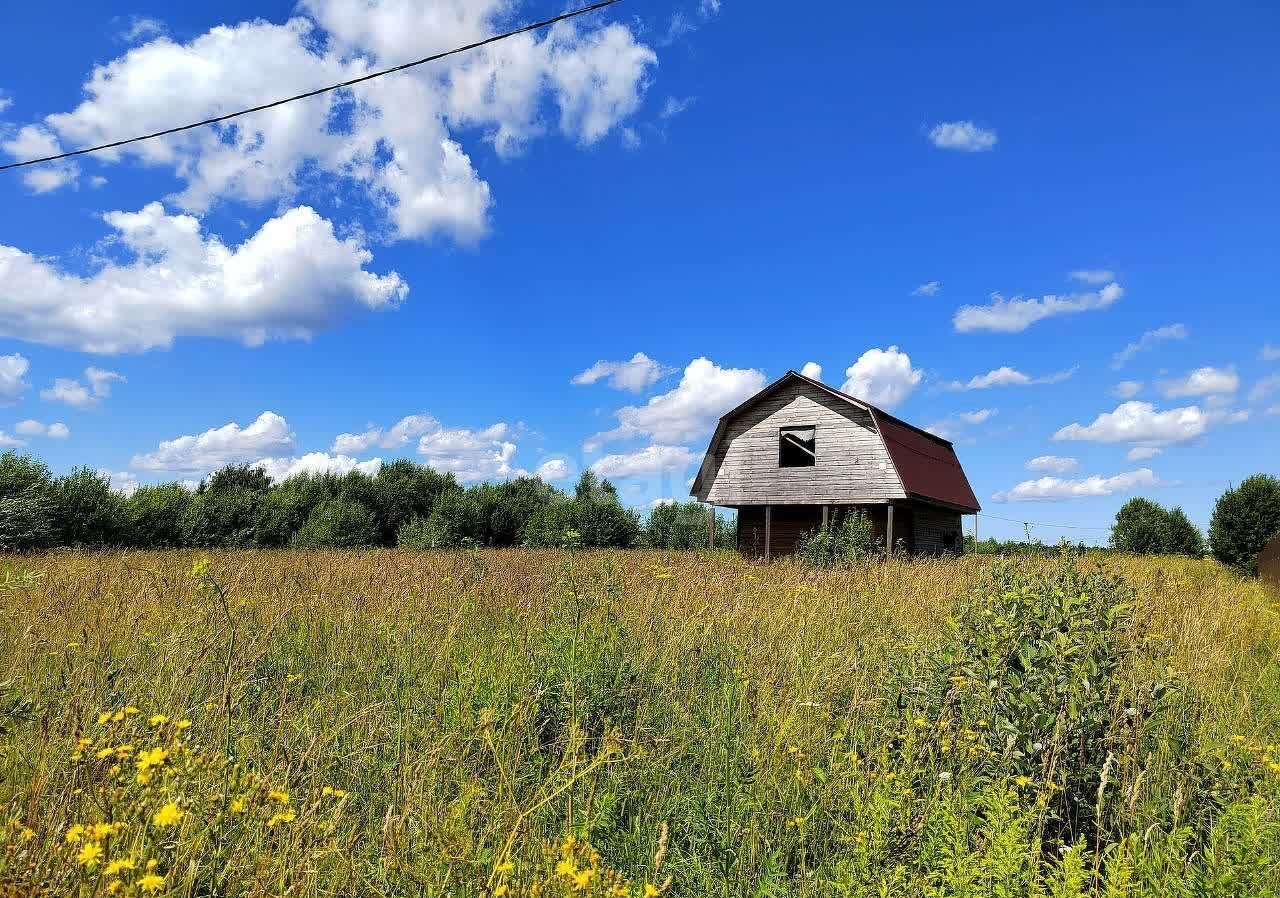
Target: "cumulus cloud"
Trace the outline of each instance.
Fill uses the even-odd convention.
[[[1186,443],[1202,435],[1213,421],[1213,417],[1195,405],[1160,411],[1150,402],[1126,401],[1112,411],[1100,414],[1091,424],[1072,423],[1058,430],[1053,437],[1057,441],[1086,441],[1106,443],[1141,443],[1158,446]]]
[[[638,109],[657,58],[625,25],[562,22],[540,34],[530,33],[345,91],[331,93],[225,124],[137,144],[99,156],[106,165],[127,158],[172,170],[185,184],[174,200],[186,210],[199,211],[226,197],[259,204],[290,197],[311,178],[341,179],[363,191],[381,208],[397,237],[422,239],[442,234],[462,242],[475,241],[489,229],[490,189],[458,142],[458,129],[482,133],[501,155],[511,155],[557,123],[560,134],[581,144],[594,144]],[[243,106],[246,97],[264,100],[304,91],[487,37],[513,22],[517,8],[506,0],[445,0],[426,4],[397,0],[307,0],[295,17],[281,24],[258,20],[216,27],[184,43],[161,35],[94,69],[83,86],[84,100],[72,111],[48,116],[29,139],[61,140],[80,146],[117,138],[121,120],[140,133],[173,126],[173,109],[182,108],[192,117],[211,117]],[[74,180],[73,170],[60,183]]]
[[[658,116],[664,119],[669,119],[678,116],[689,108],[695,103],[697,98],[693,96],[679,98],[672,96],[668,96],[664,102]]]
[[[127,471],[113,472],[106,468],[101,468],[96,471],[97,475],[107,480],[110,488],[126,497],[132,496],[139,488],[138,478],[132,473]]]
[[[816,381],[821,381],[823,369],[821,365],[812,361],[808,361],[803,366],[800,372],[802,375]]]
[[[1162,341],[1186,339],[1189,335],[1189,331],[1183,323],[1175,323],[1144,332],[1138,340],[1128,344],[1113,356],[1112,365],[1113,369],[1119,369],[1138,354],[1151,348]]]
[[[359,434],[345,433],[336,436],[330,451],[338,454],[361,455],[376,447],[386,449],[396,449],[401,448],[422,435],[440,429],[440,424],[432,415],[416,414],[403,417],[394,425],[386,430],[372,426]]]
[[[1113,391],[1115,395],[1123,399],[1129,399],[1135,396],[1143,390],[1144,384],[1138,381],[1126,380],[1118,383],[1115,387]]]
[[[32,436],[45,437],[53,439],[67,439],[70,435],[70,431],[66,424],[58,422],[47,425],[37,420],[27,419],[17,423],[14,431],[23,436]]]
[[[1263,347],[1259,355],[1260,359],[1264,361],[1276,361],[1280,360],[1280,348],[1267,343]]]
[[[60,402],[81,409],[92,407],[110,395],[113,382],[128,380],[124,376],[116,372],[92,367],[85,369],[84,375],[89,385],[72,378],[56,378],[51,386],[42,390],[40,395],[43,400]]]
[[[1162,454],[1163,450],[1159,448],[1150,446],[1137,446],[1129,450],[1126,454],[1126,460],[1133,462],[1147,461]]]
[[[19,448],[27,446],[27,441],[18,437],[11,435],[0,429],[0,448]]]
[[[460,428],[448,429],[440,428],[420,436],[417,449],[429,466],[439,471],[452,473],[461,481],[495,480],[529,475],[527,471],[514,467],[512,462],[518,446],[510,439],[513,429],[507,424],[501,422],[480,430]]]
[[[550,482],[567,479],[570,475],[570,470],[567,461],[563,459],[549,459],[541,464],[535,471],[535,476],[544,481]]]
[[[703,356],[687,364],[678,386],[670,391],[650,398],[645,405],[624,407],[615,412],[620,426],[590,438],[583,447],[592,452],[604,442],[646,436],[658,443],[670,444],[701,438],[707,434],[720,416],[759,391],[765,384],[764,373],[755,369],[722,368]]]
[[[1184,377],[1161,382],[1161,390],[1165,396],[1171,398],[1222,395],[1236,392],[1239,387],[1239,377],[1233,369],[1221,369],[1210,366],[1206,366],[1191,371]]]
[[[372,476],[377,474],[382,464],[382,458],[375,458],[363,461],[341,454],[333,455],[322,452],[311,452],[298,457],[276,457],[262,458],[252,463],[253,467],[261,468],[272,480],[278,483],[295,476],[302,475],[332,474],[343,475],[356,471]]]
[[[894,345],[885,349],[873,348],[863,353],[855,363],[846,370],[846,379],[841,389],[848,394],[880,407],[891,409],[909,397],[923,377],[923,371],[913,368],[909,355]]]
[[[20,401],[29,385],[24,378],[31,367],[28,359],[18,354],[0,355],[0,406],[11,406]]]
[[[1018,297],[1006,299],[998,293],[993,293],[990,303],[984,306],[964,305],[953,316],[953,326],[957,332],[990,331],[1005,333],[1017,333],[1044,319],[1106,308],[1118,301],[1124,294],[1123,287],[1112,281],[1099,290],[1063,296],[1049,295],[1038,298],[1025,299]]]
[[[1143,468],[1109,477],[1093,476],[1080,479],[1067,479],[1049,476],[1021,482],[1008,490],[995,493],[992,498],[996,502],[1047,501],[1110,496],[1130,492],[1140,488],[1154,488],[1166,485],[1160,481],[1150,469]]]
[[[57,137],[46,128],[36,125],[26,125],[4,140],[0,140],[0,148],[16,161],[26,161],[60,154],[63,150]],[[71,160],[60,160],[33,165],[21,170],[23,181],[32,192],[39,194],[53,191],[76,182],[80,171],[78,164]]]
[[[631,359],[624,361],[598,360],[590,367],[571,378],[571,383],[577,385],[586,385],[593,384],[603,379],[613,388],[638,393],[654,383],[668,372],[665,368],[642,352],[637,352]]]
[[[1270,375],[1259,380],[1249,392],[1249,402],[1260,402],[1280,390],[1280,375]]]
[[[291,455],[295,445],[295,438],[284,418],[272,411],[263,411],[256,420],[244,427],[234,422],[193,435],[186,435],[161,442],[155,451],[133,456],[131,467],[143,470],[203,474],[230,464],[245,463],[256,460]]]
[[[137,352],[170,345],[179,336],[231,337],[253,347],[271,339],[308,338],[350,308],[382,309],[396,306],[408,292],[399,274],[376,275],[364,269],[372,255],[355,239],[338,239],[331,223],[306,206],[294,208],[271,220],[238,247],[227,247],[215,236],[203,236],[199,222],[189,215],[167,215],[160,203],[151,203],[138,212],[110,212],[103,216],[118,241],[134,258],[126,264],[108,263],[89,277],[75,274],[12,247],[0,246],[0,335],[98,353]]]
[[[942,285],[940,281],[934,280],[921,284],[912,291],[911,295],[916,296],[924,296],[931,297],[936,295],[940,292]]]
[[[1033,377],[1009,366],[1002,366],[981,375],[976,375],[966,382],[954,381],[944,385],[944,389],[955,391],[977,390],[1008,386],[1022,386],[1059,383],[1070,378],[1076,373],[1077,369],[1073,368],[1046,376]]]
[[[1079,469],[1079,462],[1076,458],[1052,455],[1042,455],[1030,459],[1026,464],[1027,469],[1035,472],[1053,474],[1062,474],[1074,472]]]
[[[983,408],[974,410],[958,412],[940,420],[933,422],[924,428],[930,432],[948,439],[952,439],[959,435],[966,426],[984,423],[999,413],[995,408]]]
[[[1077,269],[1068,274],[1068,278],[1084,283],[1094,285],[1101,285],[1106,284],[1114,280],[1115,276],[1112,271],[1103,269]]]
[[[960,121],[939,123],[929,131],[929,139],[936,148],[969,152],[989,151],[994,148],[998,140],[995,130],[981,128],[970,120]]]
[[[641,475],[674,472],[683,470],[695,460],[693,454],[687,447],[656,444],[628,453],[606,455],[591,465],[592,470],[602,477],[619,478]]]

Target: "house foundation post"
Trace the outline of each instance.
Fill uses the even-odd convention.
[[[886,553],[891,555],[894,550],[894,505],[890,503],[887,507],[886,540]]]
[[[765,505],[765,522],[764,557],[765,561],[771,561],[771,540],[772,518],[772,505]]]
[[[714,504],[709,504],[709,538],[708,549],[714,549],[716,542],[716,517]]]

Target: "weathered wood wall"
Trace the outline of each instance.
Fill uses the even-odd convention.
[[[941,554],[948,551],[955,552],[961,551],[963,534],[960,513],[924,504],[918,503],[914,505],[914,528],[913,551],[918,554]]]
[[[784,388],[730,422],[702,484],[699,499],[721,505],[733,506],[755,504],[828,504],[865,502],[905,497],[896,470],[867,412],[800,381]],[[783,426],[815,426],[817,461],[813,467],[781,468],[778,463],[779,429]]]
[[[1276,535],[1267,545],[1260,554],[1258,560],[1258,568],[1260,577],[1280,593],[1280,535]]]

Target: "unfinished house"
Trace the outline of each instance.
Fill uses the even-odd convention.
[[[962,516],[981,510],[951,443],[862,401],[792,370],[720,419],[692,488],[693,497],[714,506],[737,509],[739,551],[765,559],[793,552],[802,535],[859,508],[867,514],[877,537],[886,545],[925,555],[962,551]]]

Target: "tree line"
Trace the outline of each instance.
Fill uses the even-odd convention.
[[[361,548],[365,547],[454,548],[472,546],[564,546],[677,549],[706,547],[709,539],[707,510],[696,502],[659,505],[644,519],[621,503],[614,485],[587,470],[569,495],[534,477],[463,486],[453,476],[408,460],[392,461],[372,476],[356,470],[346,474],[301,474],[276,483],[259,467],[232,464],[213,473],[192,490],[178,483],[141,486],[129,496],[112,489],[107,478],[86,467],[57,477],[37,458],[9,451],[0,456],[0,552],[31,552],[57,547],[165,549],[170,548]],[[734,522],[718,517],[717,546],[735,545]]]
[[[1269,540],[1280,533],[1280,478],[1257,473],[1225,491],[1215,503],[1207,539],[1179,507],[1168,509],[1146,498],[1132,498],[1118,511],[1111,533],[1111,547],[1124,551],[1142,554],[1178,554],[1199,557],[1209,553],[1220,562],[1248,574],[1257,574],[1257,557]]]

